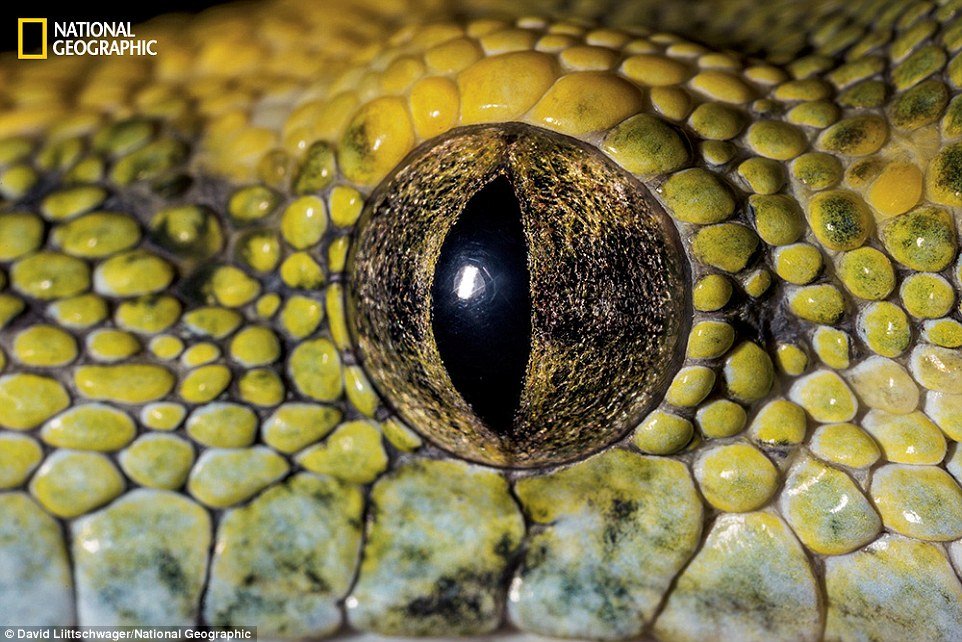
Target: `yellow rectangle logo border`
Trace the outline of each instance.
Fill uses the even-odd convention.
[[[18,18],[18,59],[47,59],[47,18]],[[23,26],[26,24],[42,24],[42,49],[40,54],[25,54],[23,50]]]

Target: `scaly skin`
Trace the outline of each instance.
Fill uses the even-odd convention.
[[[156,59],[0,60],[0,489],[0,624],[257,624],[261,637],[298,638],[366,633],[437,636],[529,633],[578,639],[741,640],[962,640],[962,493],[957,440],[962,437],[962,330],[959,318],[958,208],[962,205],[962,2],[951,0],[597,2],[571,7],[555,0],[290,2],[225,7],[136,27],[137,36],[158,38]],[[626,439],[576,464],[517,472],[480,466],[438,449],[389,412],[356,359],[343,307],[350,234],[371,192],[418,145],[465,125],[516,121],[580,139],[640,179],[675,222],[691,265],[691,328],[685,360],[657,406]]]

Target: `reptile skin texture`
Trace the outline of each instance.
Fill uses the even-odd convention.
[[[962,0],[269,0],[219,6],[196,15],[168,15],[134,27],[138,37],[156,39],[156,57],[0,58],[0,625],[256,625],[260,639],[457,638],[694,641],[962,641],[962,261]],[[454,251],[495,236],[494,248],[527,287],[466,342],[456,306],[480,292],[479,270],[463,273],[450,308],[439,303]],[[486,372],[485,386],[471,388],[471,372]]]

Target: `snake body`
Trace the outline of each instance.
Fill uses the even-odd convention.
[[[270,0],[160,18],[136,27],[137,37],[156,39],[157,57],[0,59],[0,625],[245,625],[272,639],[352,636],[541,636],[593,640],[962,640],[962,334],[958,245],[962,189],[962,3],[957,0],[730,1]],[[616,172],[677,230],[685,282],[672,309],[688,317],[661,324],[679,337],[678,361],[664,360],[664,385],[624,436],[553,462],[535,447],[527,467],[493,466],[405,420],[405,408],[386,401],[358,351],[350,306],[351,250],[372,203],[391,213],[390,184],[409,167],[435,167],[426,190],[406,189],[408,201],[429,209],[458,196],[458,176],[486,163],[485,147],[430,146],[478,131],[534,130],[591,158]],[[621,360],[593,357],[568,369],[565,382],[647,387]],[[542,205],[560,197],[534,168],[527,195]],[[623,222],[594,216],[596,233]],[[530,161],[530,167],[554,166],[552,152]],[[627,193],[599,183],[595,194]]]

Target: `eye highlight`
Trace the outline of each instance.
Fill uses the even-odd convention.
[[[623,437],[660,398],[678,367],[691,314],[688,268],[678,235],[662,209],[645,187],[590,146],[534,127],[514,124],[462,129],[417,150],[377,189],[359,223],[349,265],[348,303],[356,352],[386,402],[418,431],[443,448],[464,458],[498,466],[529,467],[565,462],[585,456]]]

